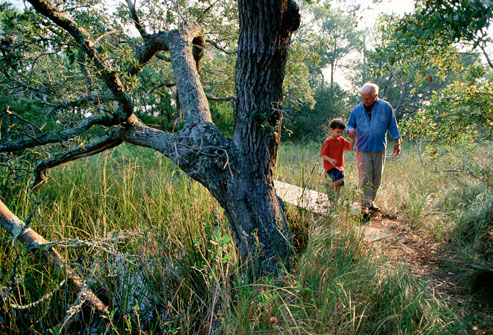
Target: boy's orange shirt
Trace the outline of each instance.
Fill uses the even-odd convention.
[[[351,150],[350,143],[348,140],[341,136],[336,139],[330,136],[324,141],[320,152],[320,156],[325,155],[336,160],[338,164],[335,166],[330,163],[324,159],[324,168],[326,172],[333,168],[336,168],[340,170],[344,170],[344,159],[343,150]]]

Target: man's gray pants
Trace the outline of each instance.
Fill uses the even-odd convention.
[[[367,208],[371,206],[376,197],[378,189],[380,186],[385,163],[385,148],[381,151],[377,152],[368,152],[358,151],[356,156],[357,160],[359,177],[359,186],[362,192],[363,192],[361,206]]]

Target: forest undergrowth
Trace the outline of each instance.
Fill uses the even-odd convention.
[[[292,269],[279,277],[248,274],[240,264],[228,223],[219,206],[201,185],[189,179],[158,153],[125,145],[104,154],[64,165],[50,171],[48,183],[35,190],[28,189],[29,183],[4,169],[0,175],[0,197],[12,211],[48,240],[54,242],[69,266],[78,272],[97,296],[109,307],[109,313],[100,318],[85,307],[80,311],[74,305],[77,295],[66,282],[65,275],[51,270],[42,250],[28,249],[2,231],[0,235],[0,333],[9,334],[400,334],[484,334],[493,328],[491,280],[493,237],[492,146],[487,142],[483,148],[468,153],[467,165],[461,150],[435,157],[416,151],[416,146],[408,145],[399,159],[389,157],[377,202],[383,212],[367,220],[351,214],[351,204],[357,200],[357,175],[353,151],[346,157],[346,184],[340,197],[332,201],[324,216],[285,204],[285,209],[293,234],[295,253]],[[280,148],[276,179],[324,193],[327,184],[318,155],[319,144],[286,144]],[[392,237],[373,243],[366,242],[359,227],[372,226],[391,229]]]

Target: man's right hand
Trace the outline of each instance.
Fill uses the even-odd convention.
[[[350,138],[354,138],[355,136],[355,130],[353,129],[351,129],[347,131],[347,133]]]

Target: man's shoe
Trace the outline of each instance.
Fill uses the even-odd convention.
[[[378,206],[372,205],[369,207],[369,211],[374,212],[379,212],[380,210],[380,208]]]

